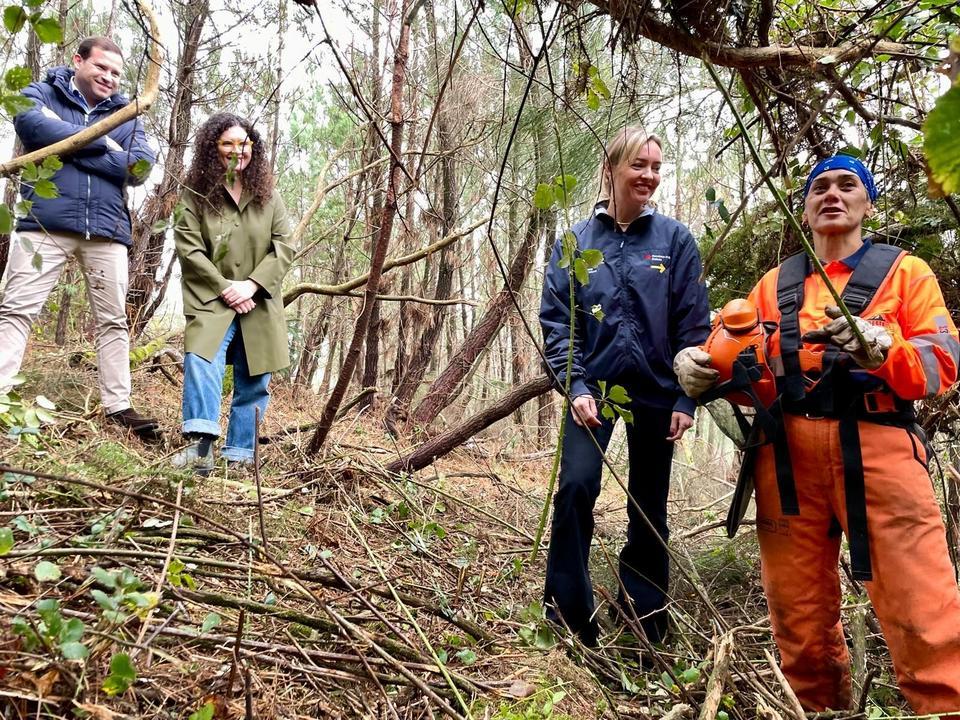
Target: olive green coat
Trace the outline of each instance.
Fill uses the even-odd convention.
[[[281,290],[282,280],[294,257],[294,248],[289,244],[290,230],[283,202],[276,190],[263,208],[257,208],[246,193],[241,196],[239,207],[224,187],[225,200],[218,210],[200,209],[192,199],[185,198],[182,205],[183,210],[175,226],[175,243],[182,270],[183,308],[186,320],[184,350],[212,361],[232,321],[237,315],[220,296],[232,280],[252,280],[262,287],[253,297],[256,307],[248,313],[239,316],[243,345],[250,374],[257,375],[282,369],[289,364],[287,329]]]

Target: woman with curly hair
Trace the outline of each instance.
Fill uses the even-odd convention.
[[[181,213],[175,226],[175,243],[182,270],[183,307],[186,320],[183,399],[183,433],[189,444],[174,457],[174,466],[189,467],[206,476],[214,466],[213,442],[220,436],[220,414],[222,383],[226,365],[233,364],[233,388],[226,442],[220,453],[230,463],[253,463],[257,411],[262,418],[269,399],[268,384],[272,373],[287,366],[289,359],[281,282],[293,259],[294,249],[288,243],[290,232],[284,206],[275,186],[259,132],[248,120],[229,113],[217,113],[202,125],[195,138],[195,153],[184,183]]]

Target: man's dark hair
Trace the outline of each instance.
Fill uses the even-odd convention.
[[[88,59],[94,48],[98,48],[104,51],[123,55],[122,51],[118,45],[109,38],[101,36],[94,36],[83,39],[77,48],[77,52],[83,60]]]

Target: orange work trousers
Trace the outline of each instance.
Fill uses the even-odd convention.
[[[960,594],[948,554],[943,521],[925,465],[926,457],[922,444],[904,428],[859,422],[866,494],[868,535],[873,580],[864,583],[886,638],[902,694],[918,714],[960,711]],[[849,657],[840,620],[841,593],[838,562],[841,540],[834,518],[846,534],[848,529],[838,420],[787,415],[785,422],[800,512],[799,516],[782,515],[772,451],[769,445],[760,449],[755,470],[758,533],[762,579],[783,671],[806,711],[849,709],[852,700]]]

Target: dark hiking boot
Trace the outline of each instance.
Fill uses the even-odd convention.
[[[131,407],[117,412],[111,413],[106,416],[109,421],[134,432],[141,440],[148,441],[158,441],[162,436],[158,421],[154,418],[146,417],[141,415]]]

